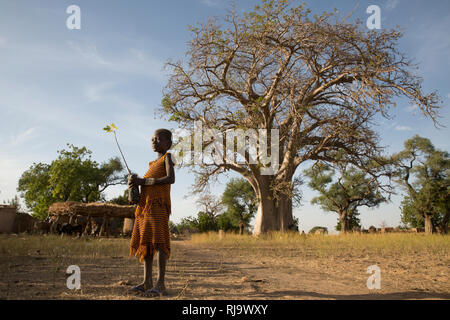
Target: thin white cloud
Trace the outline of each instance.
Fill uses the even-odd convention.
[[[380,120],[380,125],[381,125],[387,128],[388,129],[390,129],[397,125],[397,122],[393,122],[389,120],[383,119]]]
[[[116,81],[107,81],[102,83],[96,84],[92,84],[85,87],[83,94],[87,99],[89,103],[95,102],[98,103],[106,103],[109,105],[120,108],[126,107],[127,112],[137,113],[146,112],[151,109],[148,107],[125,94],[120,94],[112,90],[120,84]]]
[[[400,1],[398,0],[388,0],[386,4],[386,8],[389,10],[394,10],[398,5]]]
[[[427,21],[422,24],[415,30],[414,39],[419,45],[415,56],[420,68],[421,72],[437,72],[449,67],[450,67],[450,38],[448,35],[448,30],[450,30],[450,20],[446,16],[439,20]]]
[[[400,126],[396,126],[395,129],[395,130],[400,131],[412,131],[412,128],[408,126],[404,126],[398,125]]]
[[[136,57],[139,61],[144,62],[148,59],[147,58],[143,51],[136,49],[132,48],[131,50],[130,48],[130,53]]]
[[[93,84],[85,87],[84,91],[84,95],[88,100],[88,102],[96,102],[103,101],[105,98],[105,92],[114,87],[117,83],[117,82],[116,82],[109,81],[98,84]]]
[[[107,61],[100,55],[96,46],[90,46],[92,45],[85,46],[81,46],[77,44],[72,41],[67,41],[68,46],[81,56],[83,58],[88,61],[92,62],[92,63],[106,66],[111,65],[111,63]]]
[[[214,7],[219,5],[220,1],[216,0],[201,0],[201,2],[205,5],[209,6],[210,7]]]
[[[131,48],[126,51],[125,55],[106,58],[99,50],[96,46],[90,45],[84,45],[71,41],[67,41],[68,46],[75,56],[72,55],[71,60],[79,60],[79,63],[83,64],[110,72],[115,72],[123,74],[147,76],[159,81],[165,80],[163,69],[164,63],[158,59],[146,53],[142,50]]]
[[[419,107],[415,104],[414,104],[407,106],[405,109],[407,112],[413,114],[411,115],[416,115],[419,110]]]
[[[12,137],[10,142],[10,146],[15,147],[20,145],[33,138],[33,133],[34,133],[36,128],[34,127],[32,127]]]
[[[87,42],[66,41],[61,44],[54,45],[48,44],[17,42],[12,43],[0,35],[0,48],[5,49],[0,51],[0,59],[4,61],[8,61],[8,64],[2,66],[2,70],[14,72],[22,70],[27,70],[29,74],[35,72],[41,73],[44,71],[52,75],[73,70],[84,73],[86,78],[91,74],[100,75],[104,73],[111,79],[120,78],[122,80],[124,75],[129,76],[142,76],[150,78],[158,82],[164,82],[166,79],[163,69],[164,61],[141,49],[131,47],[127,49],[110,52],[105,52],[102,48]]]

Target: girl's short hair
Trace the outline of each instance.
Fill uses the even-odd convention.
[[[163,129],[158,129],[154,132],[162,135],[169,140],[169,149],[171,148],[172,144],[172,132],[170,130],[161,128]]]

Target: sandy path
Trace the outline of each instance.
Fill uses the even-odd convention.
[[[267,256],[258,255],[235,248],[213,248],[204,246],[197,246],[187,241],[172,241],[172,256],[167,268],[167,284],[169,296],[150,299],[450,299],[450,287],[448,279],[448,261],[432,261],[418,257],[413,262],[406,257],[379,256],[375,258],[363,257],[343,259],[327,258],[308,258],[286,250],[278,256],[273,253]],[[38,254],[25,256],[0,257],[0,298],[5,299],[149,299],[128,293],[128,289],[142,280],[142,266],[135,259],[121,256],[101,258],[75,258],[65,257],[57,259]],[[81,267],[81,279],[82,287],[80,291],[72,291],[66,288],[65,269],[73,263]],[[373,264],[379,265],[382,271],[381,290],[369,290],[366,286],[367,277],[366,268]],[[155,264],[154,273],[155,278],[157,269]]]

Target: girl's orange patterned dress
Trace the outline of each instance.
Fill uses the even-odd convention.
[[[156,250],[163,250],[168,259],[170,255],[170,236],[168,223],[171,212],[170,184],[158,184],[154,185],[147,185],[141,186],[141,193],[140,200],[135,212],[135,219],[130,246],[130,255],[140,256],[138,261],[143,262],[148,255],[153,255]],[[162,157],[155,161],[151,161],[147,172],[142,178],[161,178],[166,176],[165,159],[168,153],[167,152]]]

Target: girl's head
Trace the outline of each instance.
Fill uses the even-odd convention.
[[[152,138],[152,147],[155,152],[165,153],[165,152],[171,148],[172,144],[172,134],[170,130],[166,129],[160,129],[156,130]]]

